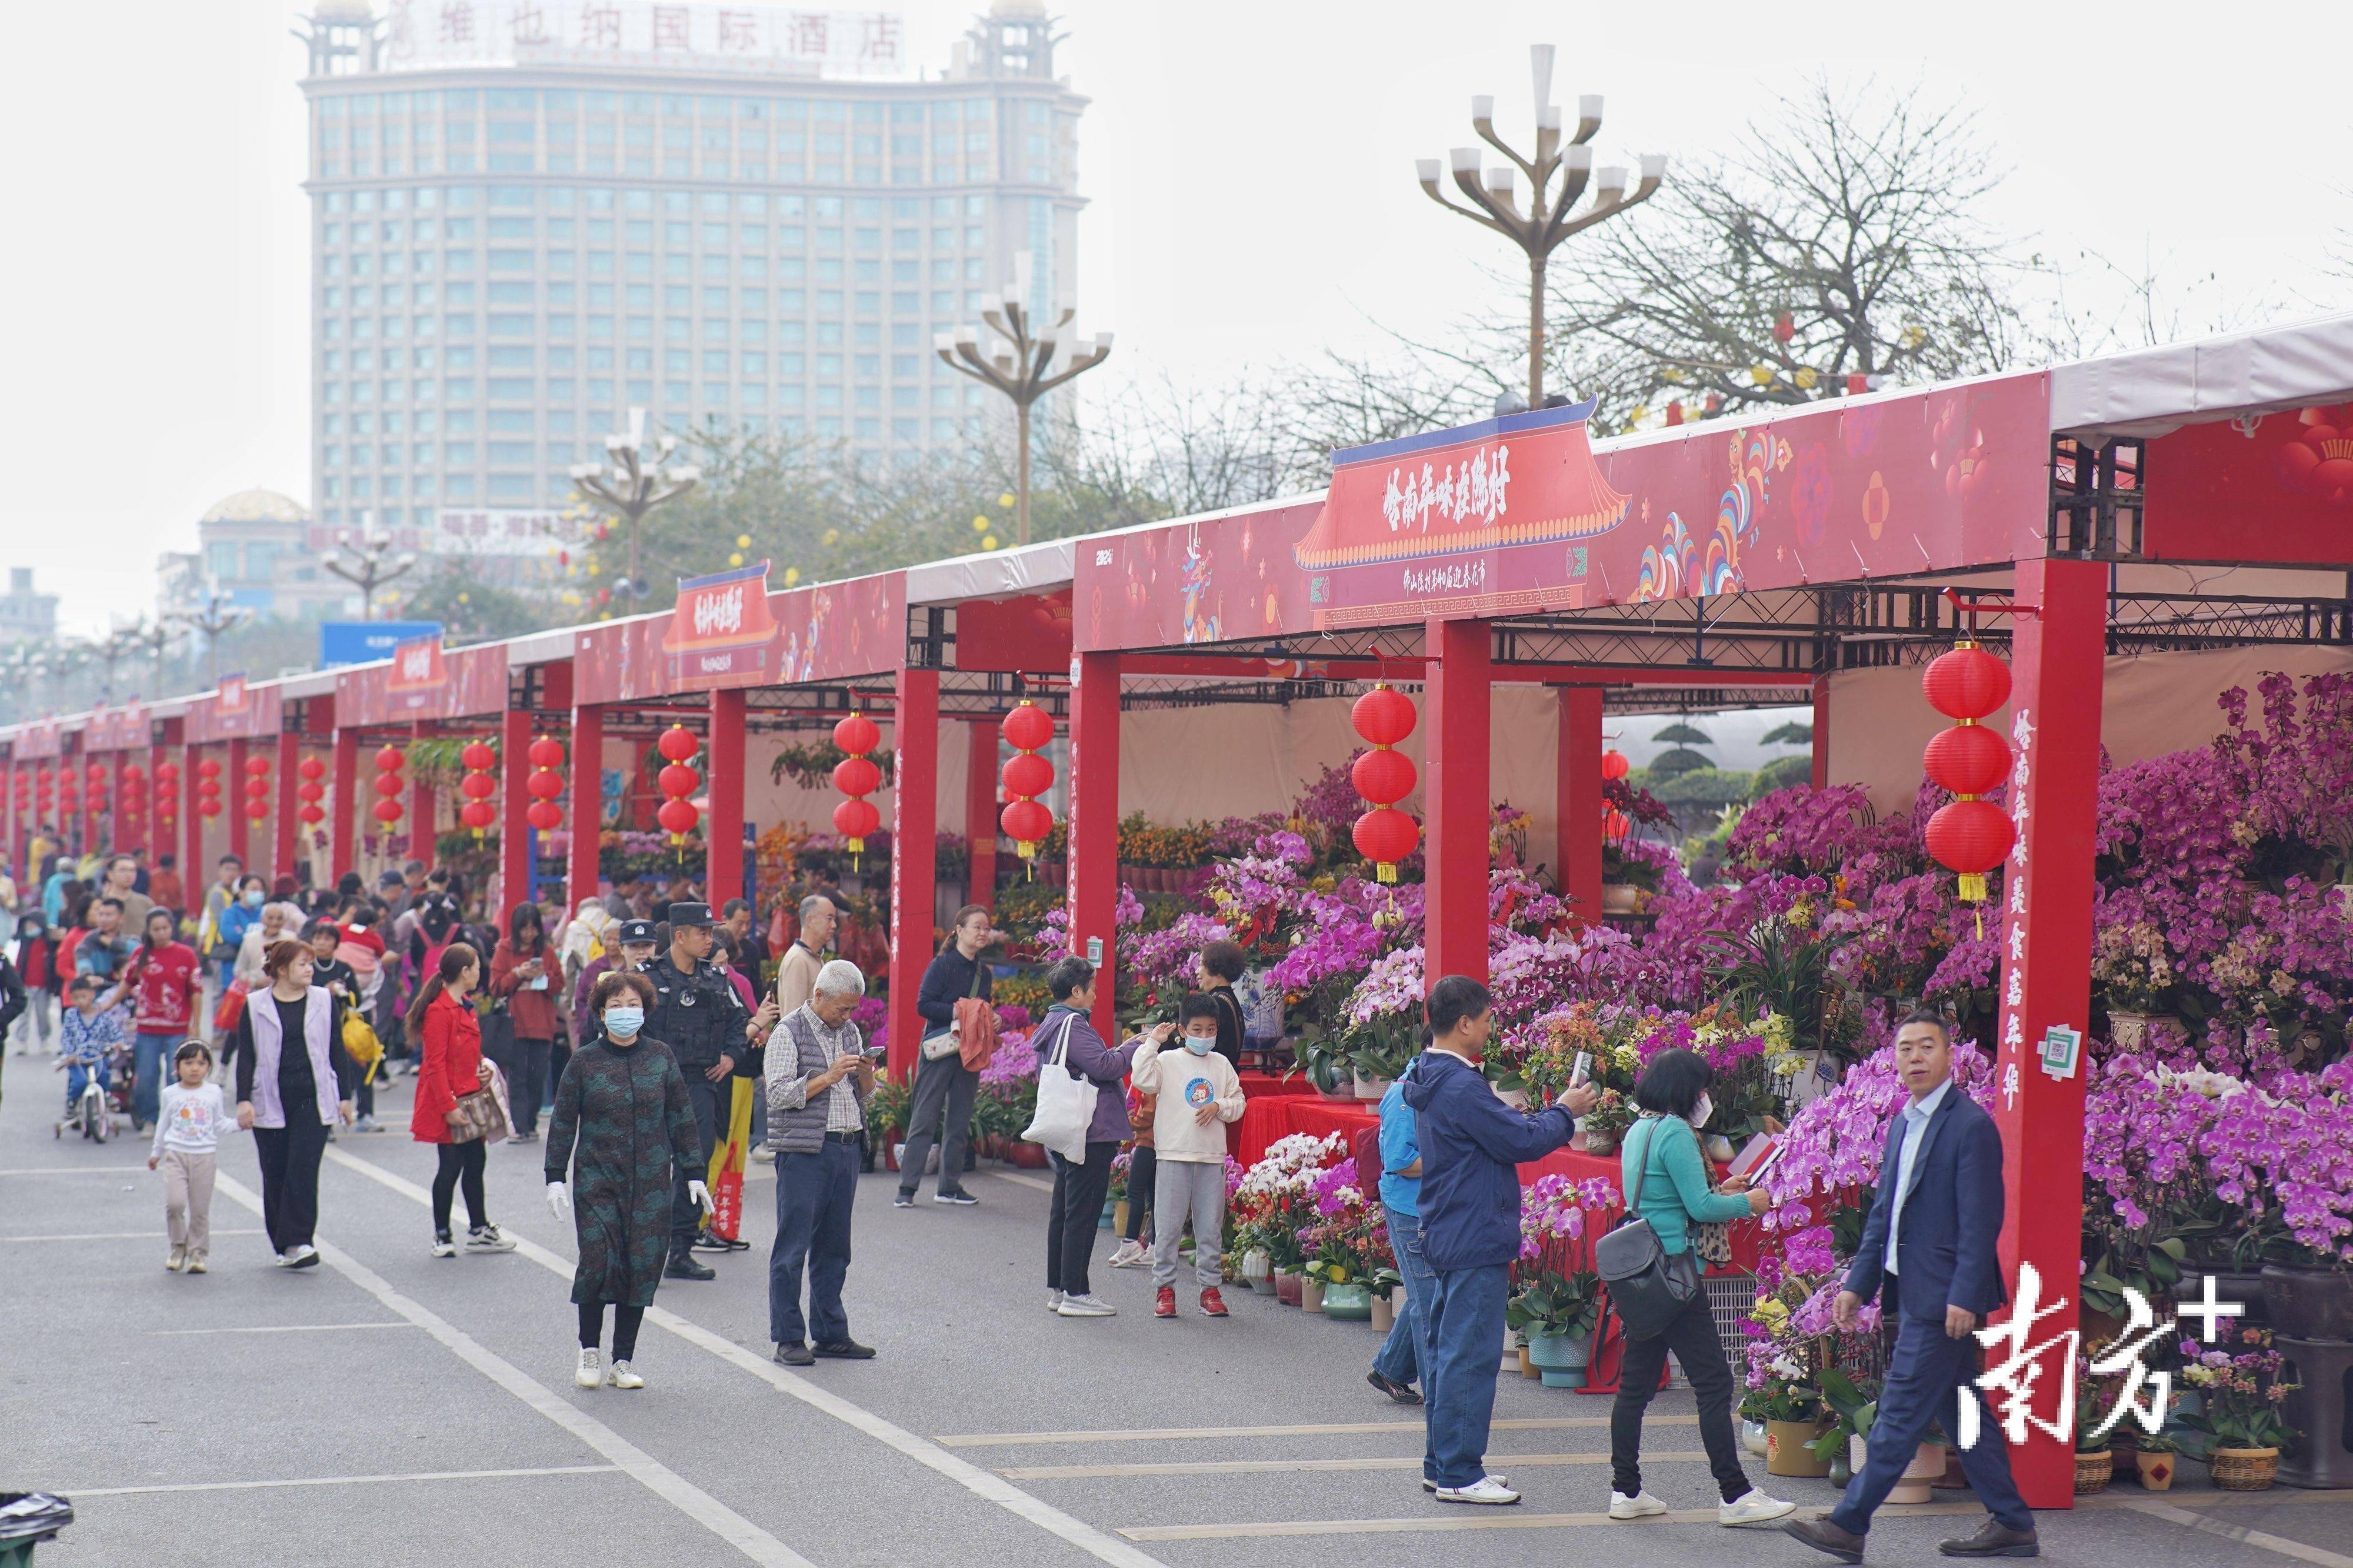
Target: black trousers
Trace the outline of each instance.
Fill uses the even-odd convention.
[[[633,1361],[636,1340],[646,1309],[642,1306],[617,1304],[613,1305],[614,1321],[611,1357],[616,1362]],[[592,1300],[579,1303],[577,1309],[579,1345],[584,1349],[597,1349],[601,1338],[605,1302]]]
[[[978,1074],[964,1067],[959,1056],[954,1053],[939,1058],[920,1060],[916,1070],[904,1150],[901,1157],[900,1191],[912,1195],[920,1183],[930,1150],[937,1140],[941,1152],[936,1191],[944,1195],[958,1192],[965,1165]]]
[[[547,1039],[529,1039],[518,1037],[512,1042],[508,1068],[510,1103],[517,1133],[536,1134],[539,1115],[547,1096],[553,1042]]]
[[[1739,1460],[1733,1426],[1733,1382],[1704,1289],[1695,1294],[1661,1334],[1649,1339],[1626,1341],[1619,1389],[1611,1413],[1611,1456],[1614,1490],[1631,1498],[1641,1492],[1640,1452],[1643,1415],[1657,1393],[1666,1355],[1672,1350],[1690,1381],[1697,1407],[1703,1443],[1723,1500],[1736,1501],[1751,1489]]]
[[[698,1151],[691,1164],[675,1169],[671,1233],[671,1252],[685,1252],[701,1228],[703,1212],[688,1193],[689,1181],[707,1182],[710,1158],[733,1101],[733,1076],[712,1083],[704,1077],[707,1067],[682,1067],[698,1132]]]
[[[1147,1217],[1153,1206],[1156,1178],[1156,1154],[1153,1146],[1139,1143],[1134,1147],[1127,1184],[1128,1215],[1124,1239],[1139,1241]]]
[[[1112,1163],[1119,1146],[1115,1142],[1089,1142],[1084,1163],[1072,1163],[1058,1153],[1051,1156],[1056,1173],[1048,1237],[1048,1287],[1075,1295],[1090,1294],[1089,1264],[1109,1185]]]
[[[438,1163],[432,1187],[433,1217],[437,1235],[447,1235],[450,1228],[453,1196],[461,1184],[471,1227],[479,1229],[488,1224],[484,1181],[487,1146],[483,1141],[477,1139],[463,1142],[448,1142],[438,1145]]]
[[[297,1110],[283,1128],[255,1127],[252,1131],[259,1161],[265,1225],[273,1250],[280,1254],[313,1242],[317,1217],[319,1173],[330,1129],[323,1123],[304,1121]]]

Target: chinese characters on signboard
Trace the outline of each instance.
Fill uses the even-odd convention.
[[[649,0],[389,0],[385,55],[393,69],[561,62],[683,66],[694,69],[742,69],[817,76],[895,76],[904,69],[904,25],[899,14],[785,8],[752,4],[663,4]]]
[[[552,559],[565,548],[566,524],[559,511],[496,510],[445,509],[438,512],[422,547],[437,555],[483,556]]]

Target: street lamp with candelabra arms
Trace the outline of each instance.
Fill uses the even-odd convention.
[[[415,568],[417,559],[414,552],[395,552],[393,536],[377,526],[373,514],[365,514],[357,541],[322,555],[320,563],[325,570],[359,588],[363,596],[363,620],[372,620],[376,591],[382,585],[404,575]]]
[[[641,520],[653,509],[691,491],[702,479],[700,467],[671,461],[679,440],[668,434],[649,444],[645,409],[633,405],[628,411],[628,430],[604,437],[610,466],[603,468],[594,462],[573,465],[568,473],[580,491],[603,504],[623,521],[628,533],[628,574],[614,584],[614,594],[643,600],[651,592],[641,573]]]
[[[171,612],[167,618],[205,637],[208,685],[217,685],[217,641],[223,634],[245,624],[253,616],[251,609],[233,605],[230,593],[216,587],[206,595],[197,609]]]
[[[1075,309],[1064,307],[1047,327],[1038,329],[1026,301],[1029,292],[1032,261],[1030,252],[1016,254],[1013,280],[1005,287],[998,309],[984,311],[983,320],[998,339],[984,354],[977,329],[967,327],[934,335],[935,353],[949,367],[1003,394],[1012,401],[1017,413],[1017,476],[1018,542],[1028,545],[1031,528],[1031,407],[1043,394],[1104,362],[1112,347],[1111,332],[1071,338],[1062,369],[1055,372],[1050,362],[1063,346],[1060,333],[1075,319]]]
[[[1531,49],[1536,123],[1534,154],[1524,156],[1502,141],[1493,128],[1493,99],[1490,94],[1472,97],[1472,126],[1482,140],[1500,152],[1530,183],[1530,198],[1525,209],[1516,203],[1513,168],[1488,168],[1482,184],[1477,147],[1454,147],[1449,160],[1454,184],[1472,205],[1465,206],[1448,200],[1440,189],[1440,161],[1417,160],[1418,183],[1439,205],[1512,239],[1526,254],[1530,273],[1527,405],[1542,407],[1546,276],[1550,254],[1569,237],[1635,206],[1653,195],[1664,179],[1665,155],[1641,155],[1639,184],[1628,195],[1626,168],[1610,165],[1594,172],[1589,142],[1601,127],[1602,97],[1581,96],[1576,132],[1564,142],[1560,107],[1549,102],[1554,51],[1552,45],[1535,45]],[[1591,180],[1595,199],[1583,212],[1570,214]]]

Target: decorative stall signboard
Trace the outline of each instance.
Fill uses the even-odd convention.
[[[906,648],[905,574],[894,572],[839,583],[754,595],[752,588],[764,585],[765,566],[682,584],[678,610],[584,627],[574,637],[575,701],[584,705],[636,700],[691,690],[793,684],[880,673],[899,668]],[[765,622],[758,643],[723,625],[735,611],[725,601],[739,589],[744,595],[739,612],[746,627]],[[703,605],[702,631],[696,631],[697,604]]]
[[[215,692],[191,700],[183,731],[187,742],[198,743],[274,735],[280,730],[280,703],[273,688],[258,690],[249,688],[243,674],[233,674],[220,678]]]
[[[451,719],[502,712],[508,702],[507,646],[499,642],[448,651],[438,637],[425,637],[398,645],[389,661],[339,671],[336,678],[336,712],[339,728],[354,728],[435,719]]]
[[[1080,544],[1074,568],[1076,644],[1081,651],[1179,646],[1363,626],[1580,608],[1905,575],[2042,553],[2047,509],[2049,393],[2041,374],[1989,378],[1908,395],[1817,405],[1755,422],[1655,432],[1592,445],[1586,427],[1591,403],[1510,416],[1431,435],[1335,452],[1334,480],[1325,500],[1126,532]]]
[[[54,758],[61,755],[63,730],[60,721],[53,718],[35,721],[20,731],[11,750],[12,759],[18,761]]]
[[[2151,440],[2145,448],[2147,469],[2164,479],[2148,491],[2144,521],[2143,553],[2153,560],[2239,562],[2338,566],[2353,544],[2353,405],[2342,403],[2186,426]]]

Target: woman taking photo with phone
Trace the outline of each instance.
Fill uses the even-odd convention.
[[[453,942],[441,951],[436,971],[420,990],[406,1018],[409,1036],[421,1041],[421,1057],[414,1093],[411,1131],[414,1140],[438,1145],[438,1164],[432,1188],[435,1257],[454,1257],[459,1249],[451,1235],[452,1195],[462,1187],[470,1225],[465,1250],[473,1253],[512,1251],[515,1244],[488,1220],[484,1177],[488,1135],[495,1127],[493,1068],[481,1054],[480,1026],[471,998],[481,976],[479,956],[470,945]]]
[[[506,1005],[513,1029],[510,1058],[501,1064],[507,1073],[515,1141],[526,1142],[536,1140],[539,1113],[549,1091],[549,1068],[557,1026],[553,977],[559,968],[554,948],[545,938],[543,914],[535,904],[523,901],[511,910],[508,938],[499,942],[491,963],[490,986],[492,995]]]

